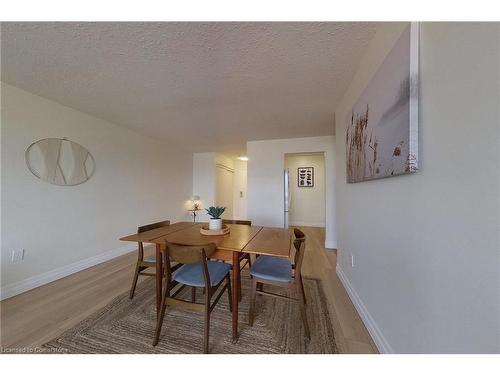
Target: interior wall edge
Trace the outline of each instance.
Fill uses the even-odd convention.
[[[325,247],[328,251],[329,250],[337,249],[337,241],[335,240],[326,240],[325,238]]]
[[[57,268],[28,278],[20,281],[11,283],[6,285],[2,285],[0,293],[0,301],[10,298],[36,288],[76,273],[85,269],[89,268],[107,261],[134,251],[137,249],[137,245],[132,243],[82,260],[66,265]]]
[[[336,272],[349,297],[356,309],[364,324],[378,349],[381,354],[396,354],[396,353],[387,340],[380,329],[375,320],[371,315],[359,295],[354,288],[338,263],[336,267]]]

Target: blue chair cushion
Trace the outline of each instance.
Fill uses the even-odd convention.
[[[292,276],[292,267],[291,263],[289,259],[280,258],[271,256],[264,256],[260,255],[255,261],[251,268],[250,274],[255,277],[272,281],[285,282],[291,282]]]
[[[205,287],[205,283],[201,261],[189,264],[186,264],[180,267],[173,275],[173,280],[189,286],[200,287]],[[231,265],[223,262],[207,261],[207,266],[210,277],[211,286],[218,285],[230,271]]]

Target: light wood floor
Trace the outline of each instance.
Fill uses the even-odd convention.
[[[6,300],[0,303],[0,346],[4,348],[25,347],[38,347],[76,324],[92,313],[102,308],[118,295],[129,290],[136,257],[135,252],[114,259]],[[321,278],[325,293],[329,301],[329,309],[333,322],[337,345],[341,353],[377,353],[376,348],[335,272],[336,258],[336,251],[324,249],[324,228],[301,227],[307,237],[303,269],[305,277]]]

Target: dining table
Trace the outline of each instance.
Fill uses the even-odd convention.
[[[156,303],[157,315],[161,307],[164,268],[161,250],[165,248],[167,242],[176,244],[197,246],[212,243],[216,244],[216,252],[209,257],[212,259],[232,262],[232,338],[235,343],[238,339],[238,306],[240,298],[239,294],[241,282],[241,276],[239,263],[241,252],[259,255],[266,255],[286,258],[290,257],[293,235],[290,229],[238,224],[227,224],[229,228],[229,233],[222,235],[207,235],[200,232],[201,226],[207,226],[207,223],[179,222],[162,227],[140,233],[136,233],[120,238],[121,241],[141,242],[155,245],[156,253],[156,270],[155,274],[156,284]]]

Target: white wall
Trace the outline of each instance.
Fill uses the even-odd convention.
[[[225,166],[217,163],[216,168],[216,194],[215,205],[225,207],[225,209],[221,217],[223,219],[233,219],[234,192],[234,169]]]
[[[289,168],[290,180],[291,204],[289,210],[289,225],[302,226],[325,227],[325,166],[323,154],[289,154],[285,156],[285,168]],[[298,187],[298,167],[314,167],[314,187]]]
[[[233,219],[247,220],[247,162],[243,161],[235,160],[234,163],[234,192],[233,197],[234,201],[233,206]]]
[[[215,153],[216,173],[216,180],[215,191],[216,195],[215,204],[218,206],[223,206],[227,208],[221,217],[224,219],[233,219],[234,191],[234,160],[220,153]]]
[[[187,218],[184,205],[190,194],[192,186],[192,155],[175,147],[141,135],[27,92],[2,83],[2,158],[1,162],[2,174],[2,237],[1,268],[2,298],[7,297],[136,248],[134,244],[129,244],[119,241],[118,237],[135,232],[138,225],[165,219],[178,220]],[[66,137],[86,147],[92,153],[96,163],[95,173],[90,180],[81,185],[69,187],[51,185],[38,179],[30,173],[25,164],[24,151],[33,141],[48,137]],[[22,248],[27,251],[23,262],[11,263],[11,251]]]
[[[217,191],[221,189],[217,186],[216,175],[216,170],[218,164],[233,170],[232,201],[233,205],[231,218],[226,213],[224,218],[232,219],[246,219],[246,174],[246,162],[235,160],[225,155],[214,152],[207,152],[205,153],[197,153],[193,154],[193,195],[199,195],[201,199],[201,206],[203,209],[216,204]],[[199,212],[199,221],[208,221],[209,217],[204,210]],[[239,196],[240,191],[243,191],[243,197]]]
[[[375,36],[347,92],[338,105],[336,133],[338,246],[338,273],[349,291],[381,351],[403,353],[500,353],[500,310],[499,213],[500,171],[499,150],[500,24],[438,23],[421,24],[420,53],[420,171],[416,174],[346,185],[345,158],[345,122],[353,105],[400,34],[406,24],[384,24]],[[355,268],[351,267],[351,253],[355,260]]]
[[[336,240],[335,207],[334,177],[335,173],[334,152],[334,136],[329,136],[271,140],[247,142],[248,170],[248,218],[257,224],[268,226],[279,227],[284,227],[284,181],[283,176],[285,164],[285,153],[302,153],[325,152],[326,219],[326,234],[325,247],[330,248],[336,248],[337,244]]]
[[[193,184],[192,191],[193,195],[197,195],[200,196],[200,205],[201,211],[198,212],[198,217],[197,221],[206,222],[210,219],[209,218],[204,209],[214,205],[215,201],[216,176],[215,172],[216,164],[216,154],[213,152],[208,152],[206,153],[193,153]]]

